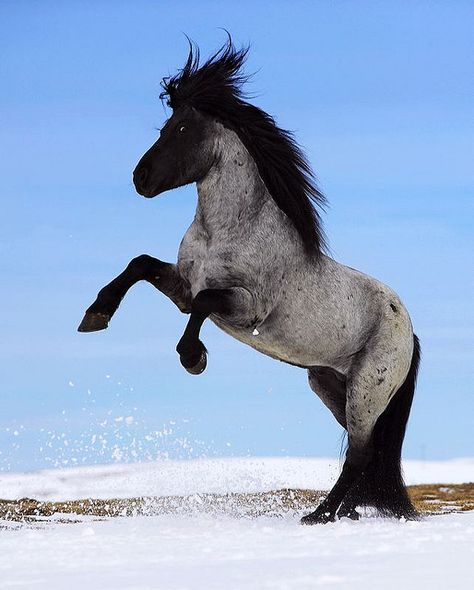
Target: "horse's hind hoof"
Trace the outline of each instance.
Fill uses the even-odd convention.
[[[329,512],[325,512],[317,510],[301,518],[300,523],[304,525],[324,524],[335,521],[334,515]]]
[[[360,519],[360,514],[354,509],[350,509],[352,510],[340,510],[337,514],[337,515],[339,519],[344,518],[348,518],[352,520],[356,521]]]
[[[91,332],[103,330],[107,328],[110,318],[111,317],[107,314],[90,312],[86,312],[84,317],[78,328],[78,332]]]
[[[203,373],[206,368],[207,364],[207,355],[205,351],[202,351],[201,356],[198,362],[192,366],[187,366],[183,365],[187,372],[193,375],[198,375],[202,373]]]

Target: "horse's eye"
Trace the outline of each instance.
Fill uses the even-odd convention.
[[[182,125],[179,129],[179,133],[183,133],[187,130],[186,126]]]

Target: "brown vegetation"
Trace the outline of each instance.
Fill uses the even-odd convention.
[[[320,500],[324,492],[309,490],[283,489],[275,491],[252,493],[208,494],[198,494],[187,496],[145,497],[106,500],[90,499],[57,502],[39,501],[27,498],[16,500],[0,500],[0,519],[10,521],[32,521],[54,516],[65,522],[78,521],[71,516],[85,515],[104,518],[108,517],[173,514],[191,514],[196,513],[221,514],[233,517],[255,517],[264,515],[275,516],[290,512],[298,512],[312,509]],[[422,513],[427,514],[474,510],[474,483],[467,484],[433,484],[410,486],[409,491],[416,508]]]

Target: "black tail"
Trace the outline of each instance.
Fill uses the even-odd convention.
[[[401,517],[412,519],[417,518],[417,513],[408,495],[403,479],[401,468],[401,451],[407,423],[413,399],[420,356],[420,346],[418,338],[414,334],[414,349],[410,369],[403,384],[392,398],[386,409],[378,419],[373,432],[372,439],[374,455],[357,484],[349,493],[349,498],[345,499],[355,506],[373,506],[383,515]]]

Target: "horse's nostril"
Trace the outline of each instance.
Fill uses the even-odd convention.
[[[133,176],[134,182],[136,185],[143,186],[148,176],[148,172],[146,168],[142,166],[141,168],[135,170]]]

